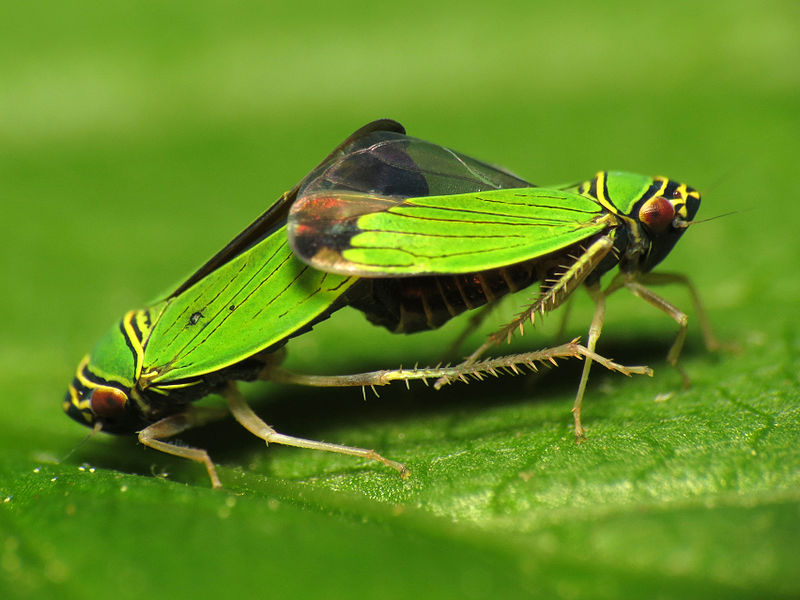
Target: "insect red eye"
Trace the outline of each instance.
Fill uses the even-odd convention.
[[[120,417],[124,412],[127,401],[127,395],[118,389],[109,387],[98,387],[91,392],[90,405],[93,412],[98,418],[102,419]]]
[[[660,233],[666,230],[674,220],[675,212],[673,205],[664,197],[659,196],[651,199],[644,203],[640,209],[639,214],[639,220],[646,225],[655,233]]]

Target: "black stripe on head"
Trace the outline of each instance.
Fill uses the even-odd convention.
[[[653,183],[650,186],[645,192],[640,199],[636,204],[636,210],[645,202],[656,196],[660,192],[663,185],[662,180],[658,179],[654,179]],[[674,187],[670,190],[668,186],[668,190],[670,194],[671,194]]]
[[[126,329],[125,324],[127,319],[123,318],[120,322],[119,326],[121,334],[124,340],[126,345],[129,349],[134,360],[134,365],[138,365],[138,355],[136,350],[134,346]],[[134,325],[134,332],[136,329]]]
[[[608,172],[604,171],[599,174],[596,179],[602,178],[603,187],[602,190],[602,199],[606,201],[609,204],[614,205],[610,197],[608,186]]]

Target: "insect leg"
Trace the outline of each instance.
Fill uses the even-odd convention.
[[[466,362],[474,362],[490,347],[510,338],[517,329],[521,329],[526,320],[534,321],[536,314],[544,314],[558,308],[585,280],[613,248],[613,240],[607,236],[602,236],[594,241],[576,260],[563,271],[560,275],[534,303],[510,322],[494,333],[468,358]]]
[[[574,411],[577,432],[583,432],[580,422],[580,403],[588,376],[588,368],[592,361],[628,376],[635,374],[652,375],[652,370],[644,366],[626,367],[609,360],[574,341],[557,347],[538,351],[487,359],[468,364],[464,363],[454,366],[406,369],[383,370],[350,375],[329,376],[300,374],[285,370],[279,367],[267,367],[261,374],[261,378],[278,382],[320,387],[381,386],[397,381],[423,380],[427,385],[427,379],[439,378],[449,383],[458,380],[468,382],[470,378],[480,380],[486,377],[520,373],[527,369],[537,371],[539,365],[557,365],[556,358],[585,358],[584,372]],[[277,433],[254,414],[235,388],[231,388],[227,396],[230,409],[236,419],[249,430],[266,441],[308,448],[325,450],[365,457],[382,462],[399,470],[402,477],[407,473],[404,466],[377,455],[374,451],[288,437]],[[602,324],[603,311],[599,311],[595,319],[599,324],[590,330],[592,344],[596,343]],[[601,300],[599,305],[605,306],[603,293],[599,292]]]
[[[530,306],[509,323],[488,337],[486,341],[467,358],[462,364],[466,366],[477,362],[488,349],[504,340],[510,340],[514,332],[518,329],[522,331],[525,321],[530,320],[532,324],[537,313],[544,314],[557,308],[577,289],[612,249],[614,242],[610,237],[604,235],[594,240],[576,260],[561,273],[558,279],[552,283],[542,295]],[[448,381],[443,376],[434,385],[438,389]]]
[[[421,368],[384,370],[348,375],[312,375],[297,373],[278,368],[273,368],[263,373],[264,378],[277,382],[322,387],[383,386],[395,381],[427,380],[437,378],[445,378],[447,382],[459,381],[467,382],[471,379],[481,380],[489,376],[498,376],[504,374],[518,374],[527,369],[537,372],[540,365],[548,366],[557,364],[556,359],[575,358],[582,358],[595,361],[609,369],[630,376],[634,374],[652,375],[652,371],[647,367],[640,366],[628,367],[618,364],[595,353],[573,340],[572,342],[543,350],[491,358],[468,364],[463,363],[453,366],[441,366]]]
[[[214,466],[207,452],[202,449],[176,445],[163,440],[195,427],[223,418],[228,415],[228,411],[223,409],[201,408],[191,406],[185,412],[164,418],[138,432],[138,439],[144,445],[159,451],[198,462],[205,465],[212,483],[212,487],[217,489],[222,487]]]
[[[311,440],[280,434],[262,420],[249,406],[242,395],[234,384],[230,384],[223,393],[228,403],[229,410],[237,421],[249,431],[269,444],[274,443],[315,450],[320,450],[355,456],[377,461],[398,471],[403,478],[407,477],[409,473],[406,467],[401,463],[384,458],[373,450]]]
[[[597,341],[602,331],[605,313],[605,301],[606,297],[610,292],[601,290],[599,282],[592,286],[587,286],[587,290],[595,303],[595,312],[590,327],[587,342],[587,347],[590,352],[594,352]],[[582,425],[581,420],[581,414],[582,402],[585,392],[592,361],[592,357],[587,357],[584,364],[577,394],[572,409],[576,439],[579,442],[585,440],[585,430]],[[613,287],[613,282],[609,287]]]
[[[689,292],[701,330],[707,350],[712,352],[719,350],[721,346],[714,333],[705,308],[695,287],[689,278],[684,275],[676,273],[652,273],[642,274],[638,279],[642,284],[649,285],[655,285],[678,284],[684,286]]]
[[[677,338],[670,349],[667,358],[668,362],[677,369],[683,380],[684,387],[689,387],[690,381],[687,375],[684,371],[678,364],[678,358],[685,340],[688,326],[688,318],[686,314],[663,298],[635,280],[625,281],[625,287],[635,295],[672,317],[678,324],[680,328]]]

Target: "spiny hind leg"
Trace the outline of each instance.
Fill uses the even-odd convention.
[[[489,336],[462,364],[466,365],[476,363],[489,348],[500,343],[504,340],[509,341],[515,331],[524,332],[524,323],[529,320],[533,326],[537,314],[543,315],[559,307],[586,279],[598,266],[613,247],[614,241],[609,236],[601,236],[592,242],[570,265],[566,265],[557,278],[551,281],[543,293],[537,298],[535,302],[509,322]],[[436,388],[444,384],[446,380],[438,380]]]
[[[522,373],[526,368],[535,372],[540,365],[557,365],[557,359],[581,358],[585,360],[583,374],[573,410],[577,439],[583,439],[583,429],[580,419],[581,404],[591,363],[596,362],[609,369],[630,376],[635,374],[652,375],[652,370],[643,366],[622,366],[598,354],[593,349],[601,330],[604,311],[604,297],[600,291],[600,299],[590,334],[591,347],[587,348],[574,341],[563,345],[538,351],[487,359],[472,363],[464,363],[451,367],[443,367],[385,370],[351,375],[329,376],[298,374],[278,368],[273,368],[263,373],[263,377],[274,381],[320,387],[377,386],[386,385],[394,381],[403,381],[407,383],[412,380],[421,379],[427,383],[427,379],[437,379],[434,388],[439,389],[441,382],[450,383],[456,381],[468,382],[471,378],[479,380],[489,376]],[[354,449],[360,454],[369,451]],[[377,456],[370,455],[374,460]]]
[[[369,387],[384,386],[396,381],[409,382],[413,380],[422,380],[425,384],[430,379],[436,379],[435,389],[439,389],[442,385],[460,381],[466,383],[472,380],[481,380],[490,376],[497,377],[504,374],[519,374],[526,370],[537,371],[540,366],[558,366],[557,359],[575,358],[595,361],[608,369],[629,376],[636,374],[652,375],[652,371],[646,366],[627,366],[621,365],[598,354],[574,341],[542,350],[484,359],[477,362],[465,362],[452,366],[420,367],[405,369],[382,370],[348,375],[312,375],[292,372],[278,367],[269,367],[261,373],[260,378],[277,382],[318,387]]]
[[[176,445],[163,440],[179,434],[189,429],[222,419],[228,415],[228,410],[208,407],[198,407],[190,406],[185,412],[163,418],[138,432],[138,439],[143,445],[168,454],[198,462],[205,465],[213,488],[217,489],[221,487],[221,483],[217,475],[214,465],[206,451],[202,449]]]
[[[235,384],[230,383],[223,393],[231,413],[238,422],[249,431],[269,444],[273,443],[314,450],[320,450],[359,457],[377,461],[398,471],[403,478],[408,476],[408,469],[401,463],[387,459],[372,450],[329,443],[280,434],[262,420],[249,406]]]

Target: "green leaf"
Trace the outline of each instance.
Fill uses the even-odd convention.
[[[358,5],[346,1],[313,8],[252,2],[72,3],[34,9],[24,2],[5,10],[0,41],[0,192],[4,201],[0,346],[0,598],[174,597],[455,598],[795,598],[800,596],[796,539],[800,526],[800,281],[796,160],[800,153],[795,4],[667,2],[638,8],[613,0],[609,3],[440,4]],[[61,413],[61,400],[79,359],[122,312],[142,304],[208,259],[354,128],[383,114],[399,118],[412,134],[509,167],[531,181],[576,181],[604,168],[670,175],[704,193],[698,221],[738,210],[728,217],[693,225],[662,266],[689,274],[698,286],[720,338],[740,348],[711,355],[703,348],[693,313],[682,362],[694,385],[686,391],[664,359],[677,327],[661,313],[621,292],[611,298],[599,351],[623,363],[651,365],[656,377],[630,379],[593,369],[585,406],[586,444],[573,443],[570,411],[581,364],[567,364],[543,374],[433,391],[417,383],[368,393],[255,384],[246,391],[258,413],[283,433],[374,448],[413,470],[405,482],[389,469],[348,457],[264,445],[230,421],[184,435],[184,442],[207,448],[220,468],[224,490],[212,491],[203,467],[142,448],[132,439],[88,434]],[[344,311],[289,344],[289,367],[327,374],[436,362],[465,323],[426,335],[394,336],[370,326],[355,312]],[[559,315],[513,344],[512,349],[538,349],[554,342]],[[593,311],[584,294],[578,293],[565,337],[585,335]],[[483,332],[512,317],[525,295],[499,309]],[[664,289],[669,300],[689,310],[690,300],[681,289]]]

